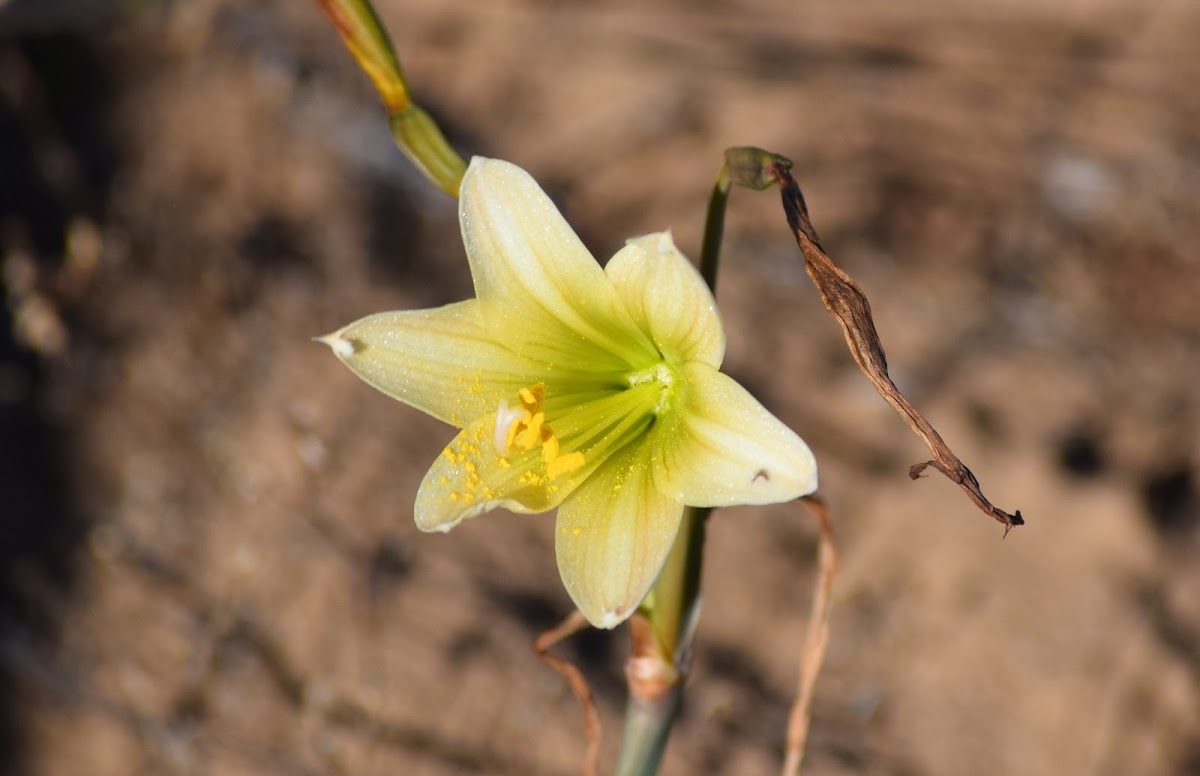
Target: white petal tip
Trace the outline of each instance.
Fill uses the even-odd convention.
[[[427,519],[423,520],[422,516],[418,515],[416,521],[416,525],[419,530],[426,533],[448,533],[461,522],[461,519],[448,520],[441,522],[433,522]]]
[[[628,615],[622,616],[620,612],[616,610],[605,610],[600,613],[600,617],[591,624],[600,629],[610,630],[619,625],[627,619]]]
[[[649,253],[656,253],[660,255],[676,253],[677,249],[673,240],[673,236],[670,230],[659,232],[651,233],[627,239],[626,244],[635,244],[640,246]]]
[[[485,175],[504,171],[508,168],[514,168],[517,166],[503,160],[479,156],[473,156],[468,165],[468,172],[472,178],[476,177],[480,175]]]
[[[677,250],[673,241],[671,230],[660,232],[650,236],[654,239],[654,245],[658,253],[661,255],[673,253]]]
[[[314,338],[315,341],[320,342],[330,347],[334,354],[343,359],[349,358],[354,355],[355,349],[354,345],[351,341],[341,338],[337,332],[329,335]]]
[[[796,492],[796,498],[801,498],[812,493],[816,493],[817,485],[816,463],[812,463],[809,467],[813,473],[805,476],[793,477],[791,482],[793,487]]]

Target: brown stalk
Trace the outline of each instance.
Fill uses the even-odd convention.
[[[580,612],[575,611],[556,626],[540,634],[533,643],[533,650],[538,657],[567,680],[584,711],[586,746],[583,768],[583,776],[597,776],[598,772],[602,726],[591,690],[580,670],[569,661],[548,652],[556,644],[574,634],[589,627],[589,623]]]
[[[996,507],[983,495],[977,478],[953,452],[934,428],[897,388],[889,376],[885,354],[874,324],[868,300],[859,287],[824,251],[809,217],[803,194],[791,173],[791,162],[773,154],[762,169],[764,178],[779,183],[785,213],[804,258],[806,271],[816,286],[826,308],[840,323],[852,356],[879,393],[901,416],[928,447],[934,459],[910,467],[909,476],[914,480],[922,476],[925,469],[932,466],[961,487],[978,508],[1005,526],[1005,533],[1013,527],[1025,524],[1020,511],[1010,514]]]
[[[800,667],[796,698],[790,711],[787,730],[787,746],[784,766],[782,772],[783,776],[798,776],[809,732],[815,685],[823,663],[829,639],[833,584],[837,563],[836,549],[833,537],[831,516],[824,500],[816,496],[807,496],[802,499],[818,518],[819,528],[818,573],[804,646],[800,658]]]

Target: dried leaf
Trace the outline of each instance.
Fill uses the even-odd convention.
[[[756,149],[731,149],[726,155],[734,154],[737,164],[736,169],[752,188],[760,188],[761,179],[769,177],[780,186],[785,213],[804,258],[806,271],[816,286],[826,308],[839,322],[852,355],[862,371],[880,394],[901,416],[930,449],[933,460],[913,465],[908,473],[913,480],[919,478],[925,469],[932,466],[961,487],[971,500],[985,513],[1009,528],[1025,524],[1020,511],[1011,514],[994,506],[983,494],[977,478],[953,452],[935,429],[912,405],[898,389],[888,375],[886,358],[872,316],[868,300],[856,283],[826,254],[811,223],[803,195],[791,172],[791,162],[780,156]],[[756,153],[764,172],[760,176],[746,160]],[[744,186],[735,174],[734,182]]]

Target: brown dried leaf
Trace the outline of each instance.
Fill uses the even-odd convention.
[[[886,358],[872,316],[868,300],[859,287],[824,251],[809,217],[803,194],[791,173],[791,162],[782,157],[755,149],[731,149],[741,171],[753,188],[761,188],[762,179],[773,179],[780,187],[784,211],[804,257],[806,272],[816,285],[826,309],[839,321],[852,356],[879,393],[901,416],[930,449],[933,460],[913,465],[908,473],[913,480],[919,478],[925,469],[932,466],[961,487],[968,496],[983,512],[1004,525],[1007,530],[1024,523],[1020,511],[1010,514],[996,507],[983,495],[977,478],[953,452],[935,429],[912,405],[898,389],[888,375]],[[748,167],[746,157],[757,153],[764,174],[757,176],[744,172]]]

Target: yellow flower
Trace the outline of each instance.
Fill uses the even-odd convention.
[[[387,394],[461,429],[424,478],[416,499],[415,518],[420,530],[445,532],[463,520],[498,507],[527,514],[557,509],[556,554],[564,585],[581,612],[597,627],[612,628],[628,617],[650,589],[672,546],[685,505],[705,507],[782,502],[807,494],[816,488],[816,465],[808,446],[731,379],[718,371],[726,343],[713,298],[701,277],[665,232],[631,239],[602,270],[536,182],[524,170],[503,161],[475,158],[461,184],[460,222],[477,298],[436,309],[373,314],[322,339],[362,379]]]

